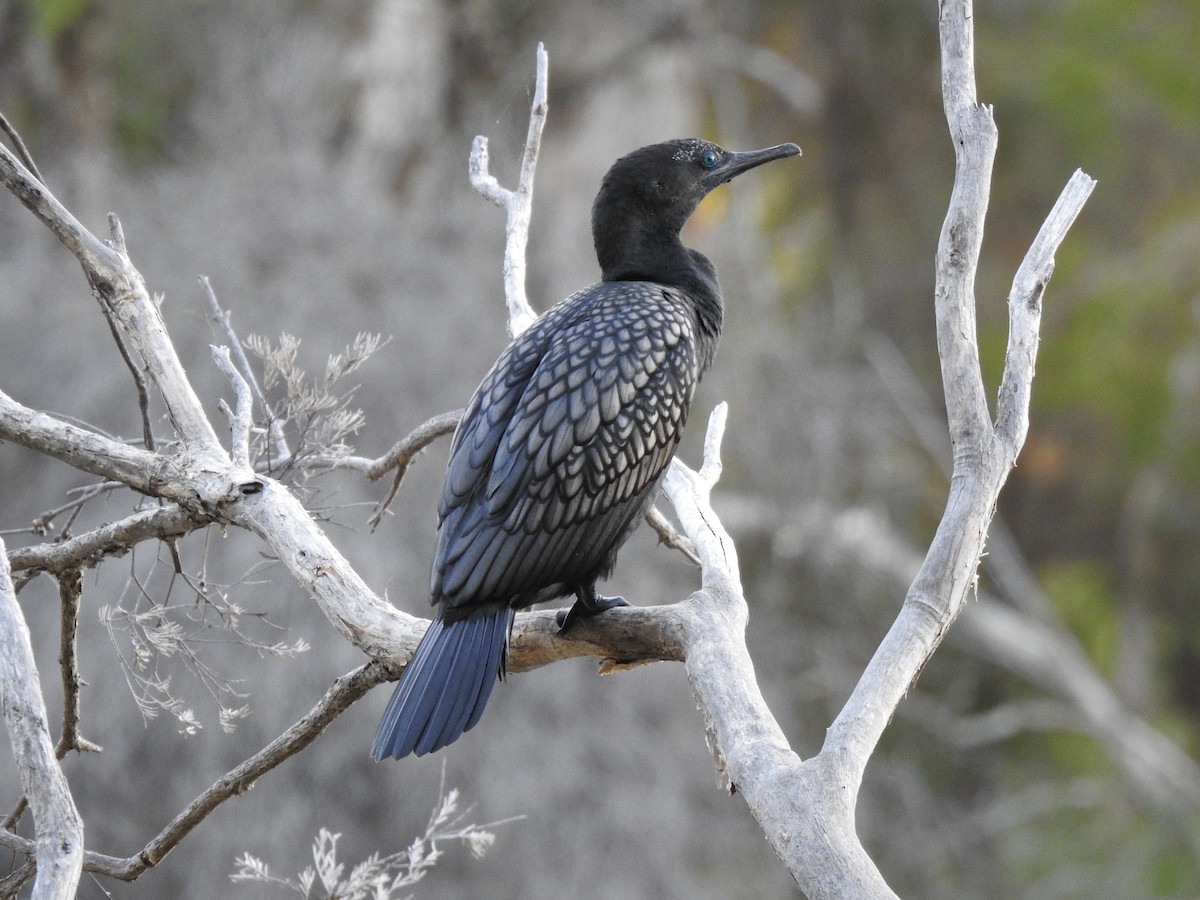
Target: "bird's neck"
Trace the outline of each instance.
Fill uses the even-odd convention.
[[[603,242],[597,234],[596,249],[603,281],[649,281],[678,289],[692,302],[701,331],[715,344],[723,325],[723,300],[714,265],[704,255],[683,245],[677,230],[672,233],[663,230],[632,227],[627,223],[619,235],[613,235]]]

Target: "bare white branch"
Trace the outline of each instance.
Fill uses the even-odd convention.
[[[710,505],[710,494],[719,479],[722,469],[720,451],[727,415],[727,403],[721,402],[715,407],[710,415],[704,447],[704,458],[700,471],[693,471],[678,459],[672,460],[663,481],[663,490],[672,504],[683,528],[695,547],[706,576],[711,572],[721,571],[723,577],[740,586],[740,578],[736,550],[731,539]]]
[[[231,410],[224,401],[220,401],[220,406],[229,423],[231,432],[231,457],[235,464],[243,466],[248,469],[252,467],[249,444],[251,431],[253,426],[252,416],[253,398],[250,386],[233,362],[229,348],[225,346],[210,346],[210,350],[217,366],[229,381],[235,392],[235,407]]]
[[[0,438],[61,460],[79,469],[129,486],[143,493],[150,493],[152,481],[161,466],[155,454],[120,442],[65,421],[23,406],[0,390]]]
[[[63,540],[47,542],[10,551],[7,558],[12,571],[44,571],[56,574],[72,569],[90,568],[107,556],[120,556],[139,542],[151,539],[164,540],[182,536],[202,526],[187,512],[177,505],[169,504],[140,511],[116,522],[103,525],[85,533]]]
[[[207,276],[201,275],[198,280],[204,290],[209,309],[210,319],[225,337],[239,372],[249,385],[254,398],[259,405],[267,421],[268,437],[275,458],[281,460],[287,459],[291,454],[286,438],[283,434],[281,421],[275,416],[260,387],[238,336],[232,326],[230,312],[221,307],[210,280]]]
[[[512,192],[502,187],[497,179],[490,172],[490,158],[488,148],[488,137],[478,134],[474,139],[468,165],[468,171],[470,182],[484,199],[503,209],[507,209]]]
[[[168,335],[157,305],[151,297],[139,272],[134,267],[125,251],[125,238],[118,219],[110,214],[111,242],[97,240],[5,147],[0,146],[0,179],[26,207],[45,223],[78,258],[93,289],[120,328],[150,378],[159,385],[170,417],[180,436],[205,452],[218,452],[220,445],[199,399],[194,392]]]
[[[35,852],[37,871],[32,900],[70,900],[75,897],[83,860],[83,825],[58,762],[48,728],[48,718],[27,625],[15,597],[3,541],[0,539],[0,705],[24,792],[32,810],[36,826]]]
[[[1020,445],[999,452],[984,398],[975,329],[974,281],[987,206],[996,132],[990,109],[975,104],[971,0],[945,0],[941,7],[943,78],[947,114],[956,154],[956,178],[938,252],[935,311],[954,462],[948,505],[923,565],[908,592],[903,609],[826,738],[826,748],[849,753],[855,762],[852,774],[856,786],[870,754],[904,693],[920,672],[975,585],[976,572],[996,500]],[[1020,376],[1023,380],[1021,416],[1026,418],[1034,349],[1037,342],[1037,317],[1024,317],[1016,325],[1029,355]],[[1065,228],[1056,230],[1055,248],[1065,235]]]
[[[478,136],[474,139],[469,164],[470,182],[483,197],[506,210],[506,245],[503,270],[506,302],[508,307],[510,336],[516,337],[538,318],[528,300],[525,287],[526,253],[531,215],[534,178],[542,133],[548,110],[548,58],[543,45],[539,42],[537,50],[537,71],[528,132],[517,186],[514,190],[504,189],[489,171],[488,142],[486,137]]]
[[[1067,183],[1018,269],[1008,298],[1010,326],[1007,351],[997,407],[995,432],[1011,466],[1027,435],[1030,392],[1038,344],[1042,296],[1053,272],[1055,254],[1097,183],[1081,170],[1077,170]]]

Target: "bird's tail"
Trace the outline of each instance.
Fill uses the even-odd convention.
[[[378,728],[372,750],[373,757],[378,760],[390,757],[399,759],[413,753],[419,756],[449,745],[478,722],[502,668],[509,634],[516,613],[507,605],[449,623],[439,617],[433,620],[401,678]]]

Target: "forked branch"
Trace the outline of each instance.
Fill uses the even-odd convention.
[[[470,182],[482,196],[504,209],[507,216],[505,253],[503,270],[506,300],[508,304],[510,336],[515,337],[527,328],[537,317],[528,300],[525,288],[526,252],[532,208],[532,192],[542,133],[548,110],[548,55],[540,42],[537,49],[536,79],[528,131],[517,188],[511,190],[502,187],[489,170],[488,138],[478,135],[473,142],[469,166]]]

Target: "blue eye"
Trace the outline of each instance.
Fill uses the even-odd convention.
[[[717,165],[719,158],[717,152],[711,149],[706,149],[700,154],[699,159],[700,164],[706,169],[710,169]]]

